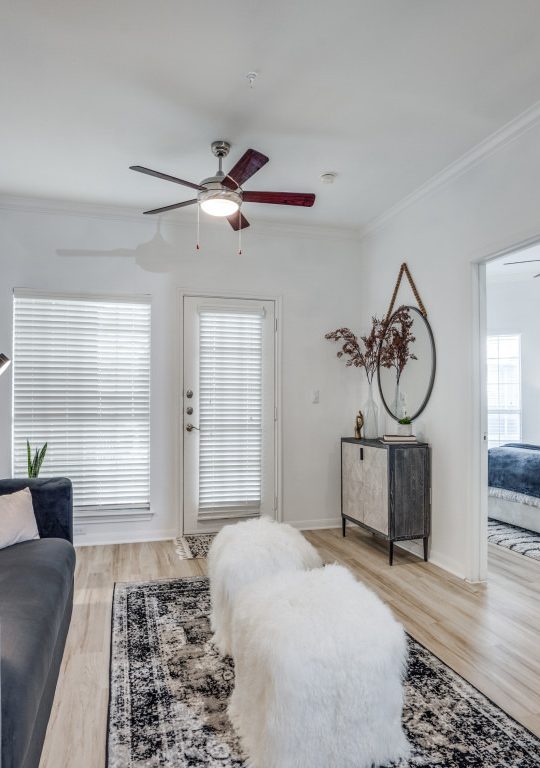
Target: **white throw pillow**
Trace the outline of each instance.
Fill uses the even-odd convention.
[[[34,513],[31,493],[29,487],[20,491],[5,495],[0,495],[0,550],[17,543],[40,538]]]

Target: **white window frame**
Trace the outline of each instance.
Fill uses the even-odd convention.
[[[274,475],[275,519],[283,522],[282,451],[282,351],[283,347],[282,328],[282,297],[278,295],[268,295],[241,291],[201,290],[179,287],[177,291],[177,318],[176,358],[175,362],[176,372],[176,406],[175,413],[177,428],[176,440],[177,452],[177,470],[175,474],[175,497],[177,501],[176,516],[179,535],[184,534],[183,481],[183,469],[184,465],[183,446],[184,439],[183,426],[184,417],[183,410],[184,372],[183,368],[184,352],[184,297],[199,297],[211,299],[229,299],[267,301],[273,301],[275,308],[274,384],[275,408],[274,431],[275,471]]]
[[[523,406],[522,397],[522,363],[521,334],[517,333],[495,333],[487,335],[487,339],[488,345],[491,340],[496,339],[498,340],[508,338],[517,339],[519,346],[518,358],[519,378],[519,399],[520,407],[513,409],[498,408],[494,409],[489,407],[487,412],[488,418],[487,424],[489,429],[489,415],[517,415],[519,422],[519,436],[517,442],[522,441],[522,432],[523,428],[522,421]],[[487,438],[488,442],[488,447],[496,447],[505,444],[508,440],[495,439],[490,435],[488,430]],[[498,367],[500,370],[500,356],[497,357]],[[486,349],[486,367],[488,360],[493,359],[487,357],[487,346]],[[485,381],[489,385],[488,376]],[[486,397],[488,391],[486,387]]]
[[[15,352],[15,299],[20,298],[77,301],[91,301],[109,303],[146,304],[150,309],[149,333],[148,394],[148,464],[147,468],[148,486],[147,499],[144,504],[138,505],[118,503],[112,506],[74,506],[74,518],[81,522],[102,522],[115,519],[140,521],[152,518],[151,503],[151,360],[152,336],[152,302],[150,294],[113,294],[46,291],[22,288],[14,288],[13,293],[13,347],[14,351],[13,388],[12,438],[11,442],[13,475],[15,476],[15,412],[16,361]],[[46,460],[40,476],[46,476]],[[69,468],[64,474],[69,477]]]

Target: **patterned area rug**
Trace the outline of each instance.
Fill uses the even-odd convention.
[[[488,519],[488,540],[489,542],[511,550],[515,552],[540,561],[540,534],[529,530],[491,519]]]
[[[208,580],[200,577],[165,581],[116,585],[113,609],[111,656],[111,680],[107,755],[109,768],[248,768],[227,717],[226,710],[234,679],[233,660],[220,658],[210,641]],[[410,640],[410,654],[405,696],[404,727],[413,746],[413,757],[398,768],[538,768],[540,764],[540,740],[514,721],[417,642]]]
[[[182,536],[176,539],[176,552],[180,560],[202,558],[206,558],[212,542],[216,534],[197,534]]]

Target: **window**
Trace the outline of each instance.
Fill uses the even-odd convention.
[[[520,335],[498,335],[488,336],[487,345],[487,376],[488,398],[488,448],[497,447],[508,442],[519,442],[521,438],[521,360]]]
[[[263,312],[259,310],[215,310],[202,308],[200,312],[200,355],[199,359],[200,407],[199,516],[199,520],[228,515],[232,517],[259,515],[261,505],[263,323]]]
[[[40,476],[67,476],[73,481],[75,512],[80,516],[113,513],[142,513],[149,510],[150,404],[150,333],[151,309],[148,297],[121,299],[86,297],[54,296],[16,290],[14,301],[14,320],[13,473],[20,477],[27,475],[26,439],[33,447],[48,443],[48,451]]]

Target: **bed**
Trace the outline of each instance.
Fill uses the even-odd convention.
[[[489,450],[488,469],[489,498],[488,503],[488,516],[493,519],[522,527],[540,533],[540,446],[523,443],[509,443],[503,446]]]

